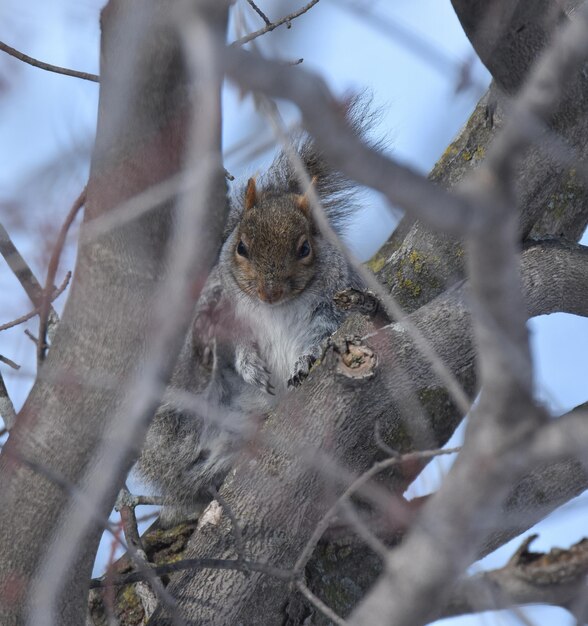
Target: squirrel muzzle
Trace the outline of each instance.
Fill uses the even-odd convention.
[[[258,285],[257,292],[259,299],[270,304],[276,303],[280,301],[284,295],[284,291],[282,287],[278,285]]]

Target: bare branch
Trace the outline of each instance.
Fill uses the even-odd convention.
[[[392,204],[399,206],[431,226],[445,232],[462,233],[472,230],[484,230],[484,216],[471,207],[469,203],[435,185],[409,167],[405,166],[365,145],[349,127],[342,114],[343,108],[320,77],[299,67],[291,67],[285,73],[283,65],[235,48],[230,48],[225,53],[227,74],[243,88],[261,92],[274,98],[284,98],[295,103],[301,110],[306,128],[317,141],[329,161],[334,167],[358,182],[382,192]]]
[[[267,26],[271,26],[271,22],[269,19],[261,10],[253,0],[247,0],[248,3],[251,7],[261,18],[264,21]]]
[[[336,513],[341,504],[346,501],[376,475],[391,467],[405,463],[426,460],[440,456],[454,454],[458,453],[462,448],[449,448],[447,449],[421,451],[404,454],[380,462],[375,464],[355,480],[341,495],[332,507],[326,512],[317,525],[313,533],[299,557],[294,567],[294,571],[298,572],[302,571],[309,559],[316,545],[328,527],[330,522]]]
[[[38,307],[22,316],[4,324],[0,325],[0,331],[3,331],[23,323],[39,314],[40,308]],[[71,271],[68,271],[61,285],[53,291],[51,298],[51,302],[55,301],[65,290],[68,285],[72,275]]]
[[[173,626],[185,626],[185,622],[180,616],[176,600],[167,592],[161,581],[154,572],[149,561],[138,531],[137,520],[134,509],[136,501],[125,486],[122,490],[118,500],[122,526],[129,553],[133,562],[141,573],[145,576],[145,580],[149,582],[151,586],[147,586],[143,581],[138,583],[136,589],[138,595],[141,599],[146,617],[149,618],[155,610],[158,599],[168,611]],[[112,577],[107,574],[106,580],[110,581]]]
[[[43,289],[29,266],[13,243],[6,229],[0,223],[0,252],[6,261],[8,265],[33,303],[37,308],[41,306],[43,295]]]
[[[510,608],[514,605],[535,604],[549,604],[569,610],[580,594],[586,591],[585,575],[588,570],[588,540],[584,539],[566,550],[555,548],[548,553],[537,553],[529,552],[528,547],[538,536],[531,534],[523,543],[504,568],[481,573],[461,581],[452,592],[448,603],[437,617],[443,618],[477,612]]]
[[[286,24],[289,29],[291,21],[302,15],[308,11],[320,1],[318,0],[312,0],[308,4],[273,23],[267,23],[267,19],[264,15],[262,17],[266,23],[265,27],[238,39],[230,45],[234,47],[243,45],[265,34],[274,30],[280,26]]]
[[[345,0],[340,3],[343,8],[353,15],[398,44],[413,55],[422,59],[428,68],[432,68],[445,78],[450,73],[455,74],[455,86],[457,91],[459,78],[463,86],[474,87],[485,92],[486,86],[473,81],[468,65],[449,55],[441,46],[432,44],[428,39],[420,35],[413,29],[409,28],[388,16],[385,12],[376,10],[378,5],[360,4],[351,0]]]
[[[94,74],[73,70],[46,63],[29,56],[13,48],[2,42],[0,42],[0,49],[15,58],[35,67],[48,71],[64,75],[75,77],[94,82],[99,82],[99,76]]]
[[[17,415],[14,406],[10,397],[3,378],[0,371],[0,415],[8,432],[12,428],[16,420]]]
[[[296,584],[297,588],[307,600],[331,621],[339,626],[348,626],[348,623],[340,617],[329,607],[325,603],[312,593],[312,592],[300,579]]]
[[[185,559],[171,563],[154,567],[152,569],[153,574],[159,577],[186,570],[211,569],[240,571],[245,573],[250,572],[258,572],[288,582],[295,578],[293,572],[277,568],[269,564],[238,559],[226,559],[201,558],[197,559]],[[93,579],[90,584],[90,588],[96,588],[112,586],[122,586],[147,579],[145,574],[141,572],[133,572],[108,580],[107,578]]]
[[[400,548],[390,555],[384,573],[352,613],[351,624],[422,624],[430,615],[431,607],[419,606],[418,597],[425,589],[432,607],[441,601],[452,580],[475,558],[475,548],[484,537],[478,521],[483,517],[496,518],[500,504],[508,494],[508,485],[530,466],[522,461],[520,452],[528,448],[529,435],[549,418],[532,402],[530,359],[519,280],[516,244],[517,230],[512,188],[513,164],[527,146],[530,139],[524,116],[534,115],[545,121],[552,112],[563,90],[563,83],[588,55],[588,8],[584,5],[573,20],[556,34],[550,47],[536,65],[515,107],[517,112],[493,146],[486,161],[476,172],[468,189],[471,199],[488,218],[486,233],[474,232],[469,243],[469,265],[476,308],[475,327],[480,348],[482,396],[471,415],[471,425],[464,449],[453,468],[450,477],[426,506],[419,521]],[[482,460],[486,475],[471,479]],[[517,442],[517,459],[510,452],[513,442]],[[421,560],[414,556],[424,552],[431,555]]]
[[[74,202],[61,228],[49,261],[45,286],[43,290],[41,303],[39,309],[39,335],[37,343],[37,359],[39,364],[44,360],[47,346],[46,343],[49,320],[49,312],[50,304],[54,287],[53,287],[61,255],[69,229],[77,214],[84,204],[86,200],[86,186],[78,197]]]
[[[10,359],[2,355],[0,355],[0,362],[4,363],[13,369],[17,370],[20,369],[20,365],[19,365]]]

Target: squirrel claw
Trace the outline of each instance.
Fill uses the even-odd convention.
[[[313,365],[316,361],[316,357],[312,355],[303,355],[296,361],[293,374],[287,382],[287,388],[299,387],[308,376]]]

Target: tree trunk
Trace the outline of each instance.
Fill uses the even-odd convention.
[[[80,486],[79,482],[101,438],[107,437],[128,383],[139,370],[153,330],[149,307],[166,273],[166,261],[174,213],[175,198],[160,202],[131,222],[120,221],[98,236],[90,236],[91,230],[125,201],[179,172],[185,160],[190,100],[187,76],[172,15],[173,1],[112,0],[102,12],[101,80],[98,125],[74,281],[57,333],[35,384],[0,457],[0,588],[4,594],[0,607],[0,622],[7,626],[23,623],[27,603],[37,600],[29,596],[35,572],[54,532],[60,527],[62,511]],[[102,527],[95,524],[85,542],[58,603],[58,623],[63,625],[84,623],[89,579]],[[221,170],[216,173],[217,196],[211,200],[209,228],[203,252],[210,267],[220,240],[224,188]],[[112,484],[110,497],[97,515],[108,517],[120,484]],[[219,5],[214,27],[223,33],[227,7]],[[220,127],[215,158],[220,162]],[[217,85],[216,98],[220,105],[220,91]],[[134,458],[129,454],[127,470]]]

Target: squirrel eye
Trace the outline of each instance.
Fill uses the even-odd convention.
[[[309,256],[311,249],[309,242],[305,239],[304,241],[299,248],[297,254],[300,259],[304,258]]]
[[[242,240],[240,240],[237,246],[237,247],[236,251],[238,255],[244,257],[244,258],[248,258],[248,252],[246,247]]]

